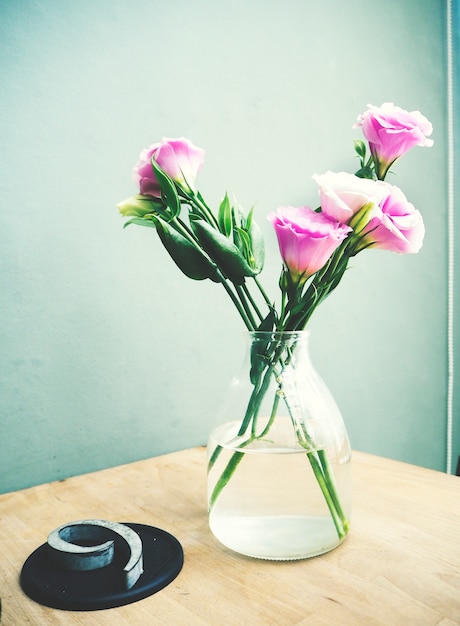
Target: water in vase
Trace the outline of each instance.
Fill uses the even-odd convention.
[[[341,542],[323,494],[312,470],[305,451],[293,445],[275,446],[269,440],[254,442],[251,446],[239,447],[225,444],[208,476],[209,495],[235,451],[241,451],[243,455],[228,483],[223,489],[210,512],[209,523],[212,532],[222,544],[233,550],[246,555],[260,558],[280,560],[300,559],[317,555],[331,550]],[[350,475],[351,469],[349,448],[347,438],[343,446],[330,446],[327,451],[339,496],[345,513],[349,516],[351,502]],[[212,433],[209,442],[209,451],[214,450],[215,446],[230,439],[229,432],[235,431],[235,424],[229,423],[221,426]]]

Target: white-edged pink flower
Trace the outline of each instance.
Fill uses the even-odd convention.
[[[322,212],[330,218],[342,223],[347,224],[356,213],[366,204],[377,204],[383,198],[383,193],[377,181],[361,178],[349,173],[329,171],[321,175],[316,174],[312,177],[318,185],[320,194],[320,204]]]
[[[367,225],[362,232],[363,240],[368,246],[400,253],[417,253],[422,247],[425,231],[423,219],[420,213],[407,199],[404,193],[397,187],[381,181],[379,185],[385,191],[385,195]]]

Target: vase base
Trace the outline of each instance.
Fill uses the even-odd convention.
[[[254,558],[283,561],[306,559],[323,554],[337,547],[344,540],[339,538],[331,519],[327,517],[279,516],[266,516],[258,517],[216,516],[210,515],[210,528],[216,538],[226,547],[241,554]]]

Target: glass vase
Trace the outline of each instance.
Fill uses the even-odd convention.
[[[342,416],[330,392],[315,370],[310,360],[308,343],[309,331],[289,332],[258,332],[248,332],[245,361],[240,374],[233,379],[219,412],[219,424],[211,432],[208,443],[208,501],[210,530],[221,543],[234,551],[252,557],[279,560],[301,559],[322,554],[338,546],[348,534],[351,509],[351,449]]]

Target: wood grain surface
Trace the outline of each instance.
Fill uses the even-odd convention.
[[[344,543],[334,551],[316,558],[292,562],[272,562],[243,557],[224,548],[215,540],[208,528],[206,508],[206,454],[204,448],[194,448],[0,496],[0,595],[2,602],[1,626],[41,626],[68,625],[101,626],[200,625],[225,626],[292,625],[343,626],[452,626],[460,624],[460,478],[434,471],[358,452],[353,456],[353,509],[351,533]],[[41,606],[25,596],[19,585],[20,570],[27,556],[46,540],[49,532],[64,523],[85,518],[98,518],[112,521],[144,523],[164,529],[177,537],[184,547],[185,561],[181,573],[169,586],[150,597],[130,605],[97,612],[67,612]]]

